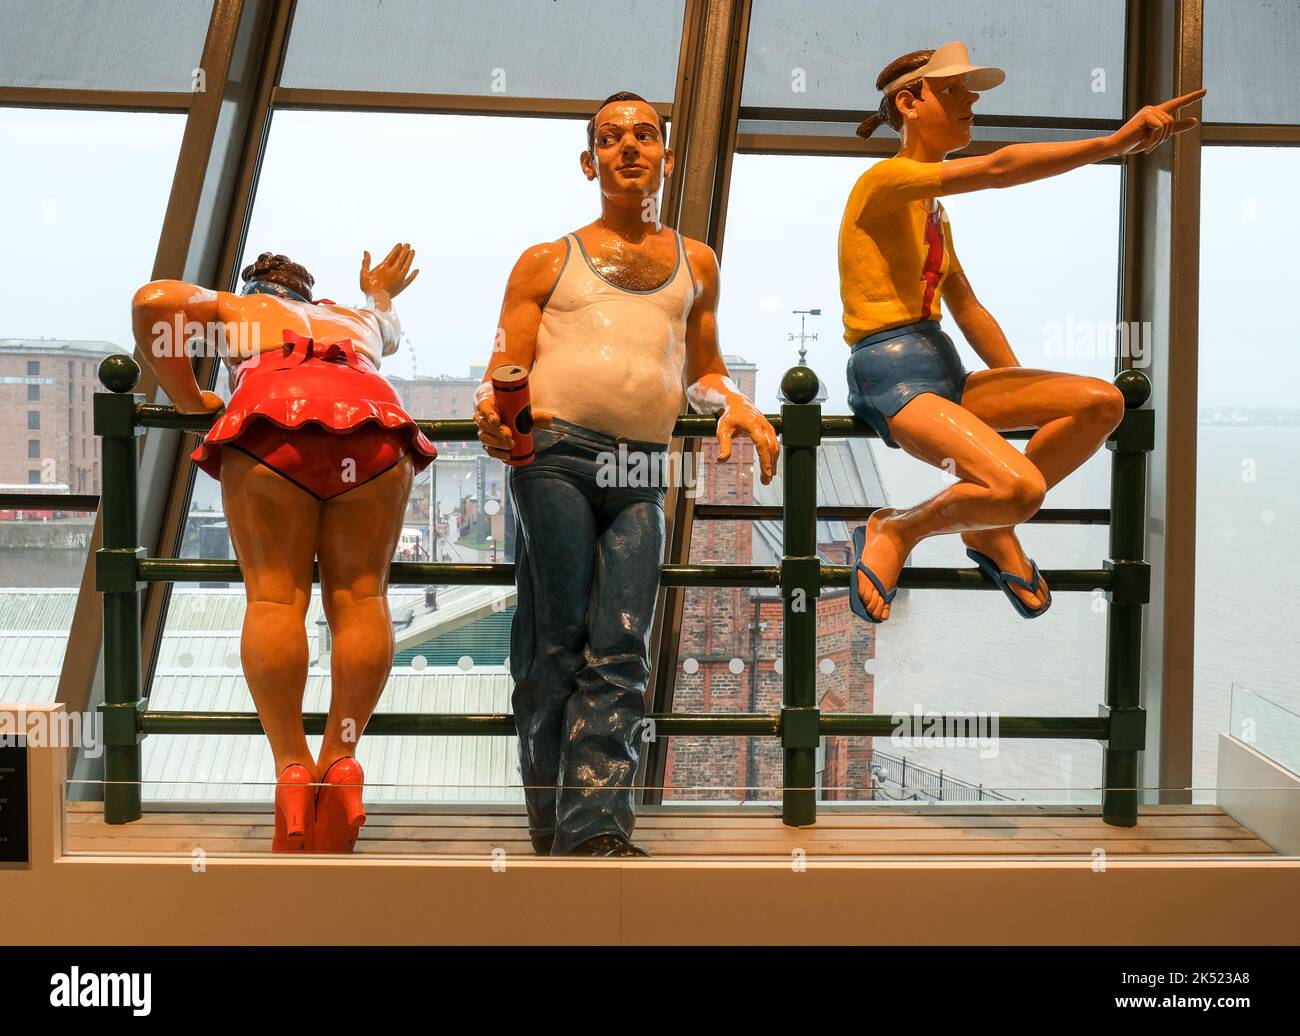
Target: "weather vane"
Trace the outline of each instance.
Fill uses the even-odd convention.
[[[801,316],[801,327],[798,333],[790,333],[788,337],[790,341],[799,341],[799,365],[806,365],[807,342],[816,342],[818,338],[817,332],[810,333],[806,332],[805,324],[807,316],[820,316],[822,311],[818,308],[807,310],[795,310],[791,312]]]

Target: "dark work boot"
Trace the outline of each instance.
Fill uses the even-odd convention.
[[[572,850],[568,855],[610,858],[617,857],[648,857],[652,854],[646,849],[612,834],[602,834],[587,840]]]

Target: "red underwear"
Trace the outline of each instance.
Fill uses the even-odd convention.
[[[284,349],[265,352],[244,362],[235,372],[235,389],[225,411],[192,455],[197,465],[213,477],[219,479],[223,447],[239,449],[322,501],[330,499],[382,475],[409,454],[416,472],[422,471],[437,455],[434,447],[402,407],[394,390],[367,358],[346,341],[324,347],[286,330]]]
[[[247,454],[320,500],[327,500],[374,479],[396,465],[409,451],[404,437],[375,423],[368,423],[348,432],[332,432],[315,423],[287,430],[266,420],[254,421],[238,440],[224,444]]]

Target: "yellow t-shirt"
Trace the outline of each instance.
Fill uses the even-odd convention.
[[[949,221],[939,201],[941,163],[924,163],[896,156],[873,165],[859,178],[848,199],[839,234],[839,262],[845,340],[851,345],[872,333],[926,319],[939,319],[941,288],[949,274],[962,271],[954,249]]]

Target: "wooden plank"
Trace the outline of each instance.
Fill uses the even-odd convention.
[[[1014,841],[1027,843],[1044,840],[1090,840],[1095,846],[1104,847],[1120,842],[1141,841],[1173,841],[1193,839],[1221,840],[1254,839],[1254,835],[1247,831],[1227,833],[1222,828],[1193,828],[1148,832],[1132,829],[1116,829],[1113,833],[1090,828],[1062,827],[1019,830],[975,829],[896,830],[888,834],[841,831],[808,837],[810,833],[802,831],[788,833],[752,831],[716,837],[704,837],[692,832],[666,831],[650,837],[636,836],[646,844],[686,843],[704,846],[742,841],[787,845],[791,847],[821,845],[847,840],[869,842],[903,839],[917,841],[945,840],[980,841]]]
[[[788,846],[815,845],[834,840],[850,839],[863,841],[896,838],[919,840],[948,839],[1008,839],[1026,841],[1049,839],[1090,839],[1102,846],[1121,840],[1253,839],[1255,835],[1242,827],[1108,828],[1097,826],[1038,826],[1026,828],[974,827],[901,828],[877,830],[855,829],[739,829],[710,831],[669,828],[636,832],[636,839],[648,845],[663,843],[719,844],[736,841],[755,841]],[[120,827],[103,826],[80,828],[71,836],[78,844],[88,840],[107,848],[116,842],[126,847],[140,839],[171,839],[196,843],[208,838],[248,837],[269,839],[274,827],[269,817],[256,824],[154,825],[135,822],[125,836]],[[485,826],[465,827],[366,825],[361,836],[368,839],[400,841],[529,840],[526,830]]]
[[[882,814],[895,815],[992,816],[1100,816],[1100,804],[1030,804],[1026,803],[966,804],[932,803],[918,804],[896,803],[861,803],[843,804],[819,802],[818,824],[837,818],[850,818]],[[493,816],[523,820],[526,815],[521,806],[497,803],[452,802],[446,803],[401,803],[381,801],[366,804],[370,815]],[[780,816],[780,804],[739,805],[710,807],[680,804],[639,807],[638,822],[665,816],[703,818],[768,818]],[[235,811],[264,812],[270,809],[269,799],[266,803],[186,801],[145,803],[145,814],[171,815],[181,813],[206,814]],[[1227,815],[1215,804],[1158,804],[1140,806],[1139,818],[1172,815]],[[102,803],[77,801],[65,804],[67,814],[102,813]]]
[[[671,828],[637,828],[634,839],[648,844],[661,841],[715,843],[738,840],[763,841],[792,845],[815,844],[834,839],[961,838],[1038,840],[1061,837],[1090,839],[1100,846],[1115,841],[1203,838],[1237,839],[1255,837],[1254,833],[1239,825],[1114,828],[1099,825],[1060,824],[1022,827],[925,825],[901,827],[847,828],[721,828],[714,830]],[[255,820],[235,823],[175,824],[132,824],[130,830],[104,824],[70,826],[66,831],[69,844],[92,837],[109,846],[115,843],[125,846],[135,839],[165,837],[197,841],[207,837],[269,832],[273,826],[270,815]],[[379,824],[371,822],[362,830],[365,838],[429,841],[475,839],[528,840],[526,827],[410,824]]]
[[[1164,807],[1143,807],[1135,828],[1106,826],[1093,805],[1063,806],[1038,805],[1015,809],[948,807],[842,809],[821,813],[815,826],[787,828],[773,809],[680,809],[669,806],[642,810],[635,837],[658,857],[780,860],[800,849],[812,859],[906,857],[1090,857],[1097,849],[1120,856],[1241,855],[1276,857],[1276,853],[1217,806],[1171,804]],[[191,855],[195,849],[222,854],[267,854],[273,829],[270,805],[247,803],[188,804],[187,810],[154,808],[131,825],[113,826],[103,823],[100,803],[68,803],[65,828],[68,852],[108,855]],[[384,803],[372,805],[357,848],[362,855],[487,857],[502,848],[513,858],[532,858],[526,818],[519,808],[490,804],[416,804]]]
[[[1070,824],[1096,824],[1102,831],[1107,828],[1100,816],[1083,815],[1001,816],[968,816],[878,813],[872,814],[819,816],[817,823],[806,829],[867,829],[932,826],[1013,828]],[[368,809],[369,824],[381,826],[494,826],[502,828],[527,828],[527,819],[521,815],[499,816],[478,814],[462,815],[391,813],[377,813]],[[775,817],[727,815],[713,817],[649,815],[638,817],[637,830],[682,829],[715,830],[725,828],[769,828],[780,823]],[[272,812],[268,809],[225,813],[146,813],[142,819],[126,826],[132,829],[144,824],[264,823]],[[1158,827],[1198,826],[1236,826],[1236,821],[1224,812],[1210,814],[1163,814],[1139,817],[1137,828],[1143,830]],[[68,816],[69,825],[102,823],[102,813],[79,812]]]
[[[865,841],[835,841],[813,847],[803,847],[809,858],[901,856],[981,857],[1002,856],[1021,859],[1044,856],[1075,856],[1090,860],[1098,847],[1094,840],[1033,841],[1031,850],[1014,840],[962,841],[869,840]],[[1234,841],[1181,840],[1150,843],[1141,841],[1120,842],[1105,848],[1108,855],[1165,857],[1181,855],[1252,855],[1276,857],[1276,853],[1260,840],[1245,839]],[[523,843],[475,841],[449,842],[396,841],[359,841],[357,849],[361,855],[490,856],[493,848],[520,849],[519,856],[529,855]],[[133,843],[129,854],[152,855],[162,854],[189,855],[198,847],[206,852],[243,854],[267,851],[270,839],[229,838],[208,840],[200,845],[179,843],[174,839],[141,839]],[[661,857],[755,857],[772,860],[771,843],[738,841],[704,847],[683,845],[656,854]]]

